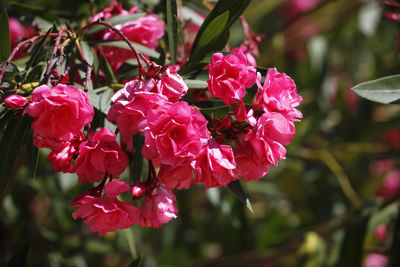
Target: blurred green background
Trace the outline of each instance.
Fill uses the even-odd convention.
[[[274,67],[292,77],[296,83],[298,92],[304,100],[299,109],[303,112],[304,119],[296,125],[297,135],[288,149],[287,159],[283,161],[264,178],[244,185],[252,203],[254,213],[250,212],[227,188],[206,190],[201,186],[195,186],[187,190],[176,191],[179,217],[158,229],[146,229],[136,226],[100,237],[81,222],[72,220],[70,202],[84,187],[77,184],[75,175],[55,173],[47,161],[46,152],[42,150],[36,177],[32,177],[28,153],[22,153],[18,160],[11,191],[2,201],[0,227],[0,260],[5,264],[14,255],[22,255],[29,244],[27,266],[129,266],[138,256],[143,266],[356,266],[370,252],[386,251],[391,244],[376,241],[372,236],[377,223],[387,223],[391,229],[398,204],[391,204],[381,209],[382,199],[375,194],[387,172],[398,164],[397,157],[400,147],[400,135],[396,131],[400,121],[399,107],[395,105],[379,105],[357,97],[350,88],[361,82],[398,73],[399,67],[398,41],[394,37],[400,33],[399,24],[381,19],[384,7],[379,1],[320,0],[311,9],[293,15],[286,0],[258,0],[251,3],[244,15],[255,33],[264,35],[257,61],[259,66]],[[27,0],[22,2],[43,8],[38,14],[51,21],[55,18],[78,20],[90,14],[89,1],[75,0]],[[9,15],[30,23],[36,18],[21,8],[3,0],[0,7],[7,8]],[[241,25],[237,23],[231,31],[231,43],[234,48],[244,40]],[[138,5],[152,9],[159,4],[158,0],[136,1],[123,0],[125,6]],[[375,164],[379,160],[391,160],[393,166],[378,172]],[[96,13],[106,6],[108,2],[95,0]],[[182,1],[193,7],[200,6],[202,1]],[[340,264],[348,256],[355,265]]]

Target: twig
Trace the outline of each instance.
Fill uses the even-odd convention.
[[[43,83],[43,84],[47,84],[49,80],[51,73],[51,66],[56,53],[57,53],[58,48],[62,37],[62,33],[66,30],[62,28],[58,32],[53,50],[47,63],[46,71],[44,76]]]
[[[39,38],[42,36],[38,35],[35,35],[37,36],[31,37],[31,38],[26,40],[19,43],[18,44],[11,53],[7,60],[6,61],[3,65],[0,74],[0,85],[1,83],[7,67],[15,56],[18,51],[24,46],[29,43],[31,44]],[[1,85],[0,88],[1,90]]]
[[[86,78],[84,91],[87,92],[88,92],[89,86],[91,79],[91,75],[93,67],[88,63],[84,55],[82,50],[78,39],[75,39],[75,43],[79,53],[82,59],[82,60],[86,66],[87,67]]]
[[[59,50],[60,52],[60,56],[58,60],[57,59],[56,67],[56,71],[58,75],[59,73],[59,68],[62,63],[63,63],[65,55],[64,50],[65,46],[69,43],[71,39],[69,39],[69,38],[65,40],[61,45]]]
[[[128,45],[134,54],[137,60],[139,67],[139,76],[142,80],[143,79],[142,75],[145,69],[144,68],[141,61],[140,62],[140,58],[142,54],[138,51],[136,49],[133,45],[131,41],[119,30],[112,25],[108,23],[101,21],[96,21],[87,25],[79,30],[76,34],[78,36],[80,35],[91,27],[95,25],[102,25],[107,27],[119,35]]]

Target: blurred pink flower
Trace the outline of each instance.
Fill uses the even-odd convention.
[[[363,265],[363,267],[384,267],[387,265],[388,261],[388,259],[386,255],[375,253],[370,253],[365,259]]]
[[[381,184],[376,193],[376,195],[382,197],[386,199],[390,199],[395,197],[399,194],[400,190],[400,171],[398,170],[393,170],[388,173]]]
[[[17,45],[18,43],[19,42],[25,38],[27,38],[31,37],[35,34],[35,30],[32,26],[28,26],[26,27],[21,24],[17,18],[11,17],[10,16],[9,21],[10,41],[11,45],[10,47],[12,51]],[[21,57],[25,56],[25,53],[23,49],[20,49],[16,54],[14,58],[15,59],[21,58]]]
[[[17,109],[21,108],[27,104],[28,100],[27,98],[19,95],[8,95],[4,100],[4,106],[11,109]]]
[[[381,225],[378,225],[376,229],[375,228],[374,237],[375,239],[381,242],[385,242],[387,241],[389,236],[388,235],[388,230],[387,225],[383,224],[379,224]]]

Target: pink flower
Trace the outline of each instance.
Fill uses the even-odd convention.
[[[166,186],[162,184],[159,184],[150,191],[144,200],[142,204],[140,216],[140,225],[143,227],[152,227],[157,228],[173,219],[177,218],[178,211],[176,207],[176,199],[171,189]]]
[[[230,106],[237,100],[242,100],[245,94],[245,88],[251,87],[254,83],[255,79],[255,68],[248,63],[246,56],[241,52],[230,54],[225,56],[221,53],[216,53],[212,55],[209,73],[208,88],[212,97],[220,98],[224,103]]]
[[[365,259],[363,265],[363,267],[383,267],[387,266],[388,260],[387,256],[386,256],[382,254],[374,253],[370,253]]]
[[[288,0],[282,7],[280,11],[283,16],[288,20],[298,15],[306,12],[312,9],[318,5],[319,0]]]
[[[292,79],[284,73],[280,73],[274,68],[272,68],[267,71],[263,87],[260,83],[261,79],[261,73],[257,74],[257,81],[258,90],[253,100],[252,107],[256,110],[278,112],[280,113],[290,120],[295,121],[299,120],[295,118],[302,118],[302,113],[295,108],[299,105],[302,99],[296,92],[296,85]]]
[[[103,129],[95,133],[93,137],[89,137],[88,141],[82,143],[79,147],[79,155],[72,170],[77,173],[79,177],[78,183],[89,182],[98,182],[102,180],[107,176],[111,176],[113,178],[118,178],[125,169],[128,163],[127,157],[122,151],[116,140],[115,134],[106,128]]]
[[[253,180],[257,180],[264,176],[268,171],[270,165],[277,166],[279,160],[285,159],[286,151],[283,145],[288,145],[294,137],[295,129],[293,122],[286,119],[282,114],[273,112],[271,113],[265,112],[258,120],[254,128],[241,138],[238,139],[235,149],[235,157],[238,168],[239,175],[244,177],[246,181]]]
[[[211,136],[207,129],[207,122],[203,115],[185,102],[177,102],[175,103],[161,106],[148,112],[147,121],[148,127],[145,132],[145,141],[142,152],[145,158],[151,160],[157,157],[160,159],[160,163],[168,165],[175,166],[190,162],[198,156],[203,146]]]
[[[383,224],[379,224],[381,225],[378,225],[376,229],[375,228],[374,237],[375,239],[381,242],[385,242],[387,241],[389,236],[388,237],[388,232],[387,225]]]
[[[158,175],[158,179],[169,188],[173,190],[176,186],[177,189],[189,188],[193,184],[194,180],[193,174],[193,170],[190,163],[186,163],[177,166],[173,166],[161,164]]]
[[[115,26],[131,41],[143,45],[154,50],[158,45],[158,40],[164,36],[164,21],[159,21],[157,15],[151,14],[150,15],[146,15],[136,20]],[[111,65],[114,71],[118,69],[126,60],[134,58],[134,54],[130,50],[126,49],[104,46],[103,51],[105,56]],[[109,18],[116,15],[124,15],[136,13],[137,8],[133,8],[129,11],[123,10],[119,4],[107,8],[102,12],[93,17],[93,22],[101,18]],[[110,40],[121,40],[120,36],[111,30],[109,29],[93,36],[95,39]]]
[[[178,101],[181,97],[187,93],[188,87],[181,76],[177,74],[176,70],[174,66],[168,66],[165,71],[161,72],[159,75],[160,78],[155,85],[155,89],[151,90],[166,96],[170,100],[168,101],[174,102]]]
[[[398,170],[393,170],[388,173],[381,184],[376,193],[376,195],[384,198],[389,199],[393,198],[399,194],[400,190],[400,171]]]
[[[231,182],[239,178],[236,172],[236,164],[231,146],[217,144],[215,140],[211,139],[208,144],[203,150],[198,157],[193,165],[194,171],[196,178],[196,183],[203,183],[207,189],[212,187],[227,186]]]
[[[10,95],[4,99],[4,106],[11,109],[18,109],[23,107],[28,102],[27,98],[24,97],[19,95]]]
[[[256,60],[252,53],[248,50],[248,48],[242,45],[242,46],[232,49],[232,53],[237,54],[241,53],[245,55],[247,60],[248,65],[256,67],[257,65]]]
[[[133,184],[131,188],[131,193],[134,198],[138,198],[146,194],[147,192],[147,183],[138,181]]]
[[[124,182],[120,181],[111,181],[105,185],[105,193],[102,197],[90,195],[78,196],[78,199],[74,200],[71,205],[73,207],[80,207],[73,214],[73,219],[84,218],[84,223],[90,224],[90,228],[93,232],[97,232],[101,235],[104,235],[108,232],[112,232],[121,229],[129,228],[131,226],[135,223],[139,222],[139,217],[140,209],[129,204],[122,202],[117,199],[118,195],[129,190],[130,186]]]
[[[33,102],[26,107],[24,112],[27,113],[35,119],[31,126],[34,133],[34,145],[41,148],[44,147],[54,149],[60,149],[76,135],[80,132],[82,128],[90,123],[93,117],[94,111],[87,94],[73,86],[59,84],[50,89],[47,85],[43,85],[35,89],[32,94],[32,98]]]

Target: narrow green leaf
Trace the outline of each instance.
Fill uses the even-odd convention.
[[[113,94],[113,89],[107,86],[101,92],[93,90],[89,90],[88,93],[90,103],[97,109],[102,112],[102,113],[107,114],[111,106],[111,98]]]
[[[177,24],[178,28],[178,33],[180,40],[181,44],[182,42],[184,53],[184,59],[187,60],[187,48],[186,43],[184,37],[183,28],[181,23],[177,17],[175,15],[175,20]]]
[[[207,81],[197,80],[193,80],[187,79],[183,81],[188,85],[189,88],[197,89],[196,88],[198,89],[207,88]]]
[[[204,31],[199,40],[199,44],[197,45],[201,48],[207,45],[217,38],[224,30],[229,17],[229,12],[228,10],[226,11],[215,18],[213,19]]]
[[[8,58],[10,54],[10,36],[8,19],[8,15],[6,9],[4,9],[0,16],[0,62],[5,62]]]
[[[129,46],[128,45],[125,41],[115,40],[97,40],[95,41],[91,41],[87,42],[91,45],[106,46],[118,47],[130,50]],[[132,42],[132,43],[137,50],[144,54],[154,58],[158,58],[160,55],[160,53],[145,46]]]
[[[86,60],[89,65],[93,66],[94,58],[94,53],[95,53],[93,49],[86,43],[88,42],[83,41],[79,41],[82,51],[83,54]]]
[[[176,64],[177,53],[178,47],[178,28],[176,19],[175,19],[177,15],[177,5],[176,0],[168,0],[166,1],[167,21],[168,43],[171,60],[172,64]]]
[[[136,14],[132,14],[116,16],[110,18],[106,20],[103,21],[114,26],[116,25],[123,24],[129,22],[135,21],[135,20],[139,19],[145,15],[147,14],[145,13],[134,13]],[[85,33],[90,35],[103,30],[107,29],[107,27],[102,25],[96,25],[92,27]]]
[[[102,53],[100,56],[99,66],[100,68],[103,72],[105,76],[106,80],[108,84],[115,83],[117,82],[117,80],[112,69],[112,68]]]
[[[400,266],[400,252],[399,254],[400,248],[400,207],[399,205],[397,216],[395,223],[394,230],[392,236],[392,242],[389,253],[389,265],[387,265],[391,267]]]
[[[400,75],[393,75],[370,81],[359,84],[352,88],[352,90],[362,97],[375,102],[386,104],[393,103],[400,100]]]
[[[30,246],[30,244],[26,244],[16,252],[8,262],[6,266],[7,267],[21,267],[26,266],[27,258]]]
[[[337,264],[334,266],[347,267],[362,266],[363,245],[367,229],[369,218],[369,210],[362,210],[358,212],[361,214],[354,214],[351,221],[346,229],[344,238],[343,238],[340,251],[340,255]]]
[[[225,105],[224,106],[220,106],[211,108],[201,108],[200,111],[203,114],[213,118],[219,119],[228,115],[231,108]]]
[[[144,144],[144,137],[138,133],[139,134],[134,135],[133,138],[133,145],[134,149],[133,154],[133,176],[134,182],[139,181],[140,181],[143,168],[143,161],[142,148]]]
[[[239,180],[234,180],[236,181],[232,181],[228,186],[232,192],[236,195],[243,204],[245,204],[248,209],[253,213],[254,213],[251,203],[247,195],[241,185]]]
[[[4,194],[10,179],[18,154],[20,148],[23,143],[26,136],[26,132],[30,129],[31,118],[26,115],[20,118],[11,118],[8,122],[7,126],[2,135],[2,138],[0,142],[0,146],[2,149],[2,153],[0,153],[0,194]]]

